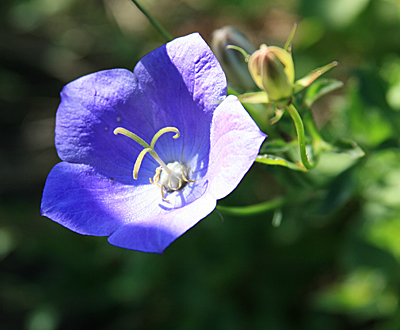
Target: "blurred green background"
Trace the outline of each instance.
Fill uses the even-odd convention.
[[[239,187],[219,205],[248,205],[288,195],[293,197],[280,211],[244,217],[224,215],[224,222],[215,211],[172,244],[161,256],[126,250],[109,245],[105,238],[78,235],[39,215],[41,194],[47,174],[58,160],[54,146],[54,117],[59,101],[59,92],[66,83],[88,73],[104,69],[119,67],[131,69],[141,57],[164,42],[140,11],[128,0],[5,0],[0,3],[0,330],[129,329],[285,329],[324,330],[354,329],[395,330],[400,328],[400,14],[399,1],[392,0],[145,0],[141,2],[175,37],[198,31],[210,44],[213,31],[228,24],[240,29],[256,47],[262,43],[283,45],[295,21],[299,24],[293,43],[293,55],[298,78],[318,66],[337,60],[342,64],[327,75],[345,82],[345,87],[315,103],[312,110],[321,133],[328,142],[343,138],[357,141],[367,155],[356,161],[345,155],[327,154],[314,171],[301,175],[285,168],[255,164]]]

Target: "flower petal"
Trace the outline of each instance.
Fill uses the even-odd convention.
[[[239,183],[254,162],[260,147],[266,136],[258,127],[243,107],[236,97],[231,95],[215,110],[211,130],[211,138],[210,159],[206,177],[210,182],[210,190],[212,194],[216,199],[220,199],[228,195]]]
[[[121,247],[148,252],[161,253],[172,242],[213,210],[217,199],[224,197],[234,189],[254,161],[264,137],[235,96],[226,98],[226,81],[224,73],[209,47],[197,33],[174,40],[145,56],[137,65],[133,73],[123,69],[108,70],[88,75],[68,84],[61,93],[62,100],[57,113],[56,132],[56,144],[62,163],[56,165],[48,176],[43,195],[41,213],[77,233],[100,236],[107,235],[110,243]],[[161,136],[154,147],[165,163],[178,161],[187,166],[189,178],[195,180],[182,189],[166,194],[170,202],[161,200],[160,188],[149,184],[148,178],[153,176],[158,165],[148,154],[144,157],[137,181],[132,178],[132,170],[137,156],[142,149],[137,142],[122,135],[113,135],[115,127],[122,127],[136,134],[149,143],[158,130],[171,125],[179,129],[181,137],[174,141],[170,133]]]
[[[77,233],[98,236],[110,236],[109,241],[116,246],[148,252],[161,253],[174,240],[211,212],[215,207],[216,203],[215,198],[205,192],[207,188],[207,182],[203,182],[204,186],[197,189],[194,193],[203,195],[199,195],[197,200],[181,208],[174,208],[173,204],[162,202],[160,190],[156,187],[151,185],[132,186],[123,184],[99,174],[90,165],[61,162],[54,167],[48,176],[42,198],[41,214]],[[179,200],[179,194],[174,199]],[[181,200],[181,204],[186,202]]]
[[[98,171],[115,177],[131,177],[133,165],[139,152],[143,149],[133,140],[120,136],[116,136],[113,132],[117,126],[129,126],[131,113],[135,114],[138,122],[135,133],[139,134],[144,132],[150,135],[153,130],[145,119],[144,113],[148,110],[142,95],[137,88],[137,81],[132,72],[124,69],[113,69],[88,75],[74,81],[65,86],[61,93],[61,103],[57,111],[56,124],[56,147],[60,158],[68,162],[89,164],[96,167]],[[148,183],[149,174],[154,176],[154,169],[157,165],[151,157],[146,157],[143,168],[147,168],[145,164],[152,165],[146,178]]]
[[[184,37],[178,38],[167,44],[156,49],[141,59],[134,69],[134,73],[138,80],[138,84],[146,99],[152,103],[154,109],[152,121],[156,130],[166,126],[175,126],[181,131],[181,137],[172,144],[166,139],[157,142],[156,149],[162,158],[172,158],[185,162],[197,155],[202,159],[207,155],[209,148],[209,131],[213,112],[226,96],[226,77],[212,51],[199,34],[195,33]]]
[[[41,214],[70,229],[81,234],[100,236],[109,235],[122,225],[131,221],[137,221],[137,214],[143,214],[150,216],[158,212],[158,203],[161,198],[158,189],[151,185],[146,186],[142,185],[138,187],[122,184],[112,178],[103,176],[95,171],[91,166],[83,164],[73,164],[65,162],[61,162],[54,167],[47,178],[43,194],[41,208]]]
[[[115,127],[123,127],[135,133],[149,143],[158,130],[167,126],[177,127],[181,133],[181,138],[174,140],[167,134],[160,138],[155,147],[162,159],[166,162],[178,160],[184,163],[195,157],[207,160],[209,148],[209,130],[213,111],[226,95],[226,81],[225,76],[210,48],[197,33],[176,39],[146,55],[137,65],[133,73],[123,69],[106,70],[85,76],[66,85],[61,94],[61,103],[58,109],[56,125],[56,146],[61,159],[69,162],[90,164],[103,174],[123,175],[127,177],[132,175],[132,168],[137,156],[142,149],[137,143],[126,137],[113,135]],[[146,180],[154,175],[154,170],[158,165],[150,156],[146,156],[142,164],[141,170]]]
[[[209,194],[205,194],[199,199],[183,208],[173,210],[156,219],[149,219],[149,221],[138,224],[131,223],[121,227],[108,238],[109,243],[124,248],[154,253],[162,253],[164,249],[180,236],[193,226],[200,220],[212,212],[216,205],[216,200]]]

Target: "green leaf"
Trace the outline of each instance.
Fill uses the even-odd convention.
[[[340,81],[335,79],[321,79],[310,86],[307,90],[305,97],[305,104],[308,108],[309,107],[317,100],[323,96],[329,93],[342,87],[344,83]]]
[[[361,148],[355,141],[347,140],[338,140],[332,145],[333,149],[331,150],[337,153],[344,153],[350,156],[355,159],[362,158],[365,154],[365,153]]]
[[[283,166],[291,169],[294,170],[306,172],[308,170],[303,166],[286,160],[286,159],[272,155],[266,155],[258,155],[255,161],[261,163],[269,165],[274,165]]]
[[[327,152],[323,152],[320,154],[319,161],[317,168],[316,167],[317,172],[322,174],[327,177],[333,177],[338,175],[351,167],[357,163],[359,159],[365,155],[364,151],[363,151],[355,141],[340,140],[331,145],[331,149]]]

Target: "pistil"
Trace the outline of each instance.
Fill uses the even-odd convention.
[[[156,172],[153,178],[149,178],[151,184],[156,185],[161,188],[161,193],[163,200],[168,201],[165,197],[164,188],[166,192],[176,191],[184,187],[188,183],[196,181],[187,178],[188,170],[186,166],[178,162],[169,163],[168,165],[161,159],[154,149],[155,144],[162,135],[169,132],[176,133],[173,137],[175,139],[179,138],[180,134],[179,130],[174,127],[166,127],[158,131],[152,138],[150,145],[138,136],[122,127],[119,127],[114,130],[115,135],[121,134],[130,138],[139,144],[144,148],[139,154],[134,165],[133,178],[137,179],[139,170],[144,157],[148,153],[161,165],[156,170]]]
[[[180,137],[180,133],[178,129],[174,127],[166,127],[158,131],[153,137],[150,145],[145,142],[145,141],[135,134],[121,127],[117,127],[114,131],[114,135],[120,134],[124,135],[132,139],[136,142],[140,144],[144,148],[138,156],[134,166],[134,179],[137,179],[138,175],[138,172],[144,157],[148,151],[152,157],[156,160],[165,171],[169,174],[171,173],[170,169],[167,166],[158,155],[154,149],[154,146],[158,139],[164,134],[170,132],[174,132],[175,134],[172,138],[176,139]]]

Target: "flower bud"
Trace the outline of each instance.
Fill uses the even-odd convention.
[[[237,46],[249,53],[253,53],[256,49],[241,32],[230,26],[226,26],[214,31],[212,35],[211,47],[227,76],[228,83],[235,88],[241,90],[251,90],[256,87],[248,70],[242,54],[236,50],[231,49],[227,49],[227,46],[232,45]]]
[[[273,46],[268,47],[264,44],[250,56],[248,64],[249,71],[254,81],[260,89],[264,90],[268,95],[268,99],[273,102],[288,101],[293,94],[294,74],[294,66],[291,54],[285,50],[281,48]]]

